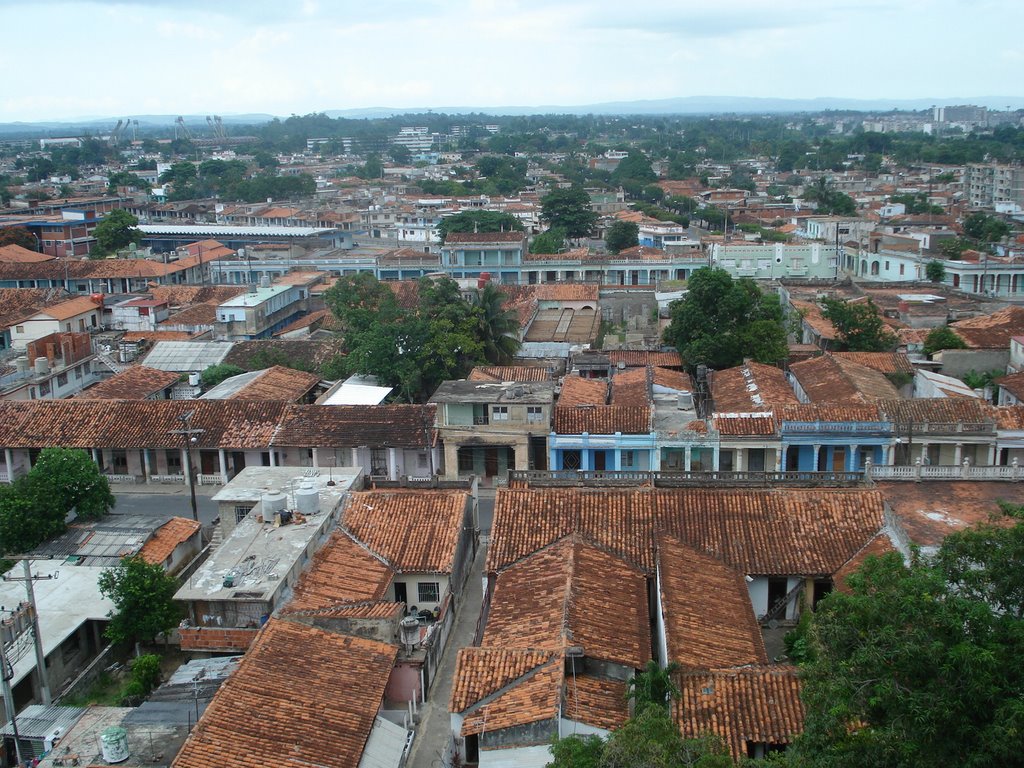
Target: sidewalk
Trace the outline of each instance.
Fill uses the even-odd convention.
[[[485,544],[481,544],[467,580],[461,608],[457,616],[434,681],[429,691],[428,700],[421,706],[421,717],[407,764],[408,768],[440,768],[451,764],[441,760],[451,738],[450,716],[447,709],[451,691],[457,654],[460,648],[472,645],[482,603],[482,574],[487,548]]]

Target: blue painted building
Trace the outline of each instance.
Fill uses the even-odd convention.
[[[590,406],[564,406],[555,408],[554,427],[548,439],[549,465],[552,470],[612,471],[645,471],[657,469],[656,445],[657,439],[652,422],[651,407],[634,406],[594,405]]]
[[[859,404],[850,405],[834,404],[801,404],[785,406],[777,411],[776,416],[779,421],[783,469],[789,471],[849,472],[862,470],[868,457],[875,464],[885,464],[888,459],[888,448],[892,442],[892,425],[875,405]]]

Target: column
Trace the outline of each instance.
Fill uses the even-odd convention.
[[[613,452],[613,465],[612,469],[615,471],[621,471],[621,449],[617,447]]]
[[[720,446],[716,443],[713,447],[713,459],[712,466],[715,471],[718,471],[720,468]]]
[[[228,474],[225,450],[221,448],[218,451],[219,466],[221,477],[221,482],[225,485],[228,481]]]
[[[962,454],[963,444],[959,442],[954,445],[954,454],[953,463],[957,465],[961,464],[962,458]]]
[[[925,442],[921,443],[920,459],[922,464],[926,464],[929,463],[928,454],[929,443]]]
[[[390,480],[394,481],[398,479],[397,451],[394,447],[388,448],[388,475]]]
[[[529,470],[529,442],[525,443],[517,443],[513,446],[514,450],[514,470],[521,471]]]
[[[445,459],[444,464],[444,477],[448,479],[458,479],[458,446],[453,442],[446,442],[444,445],[444,455]]]
[[[860,449],[860,445],[850,445],[850,457],[848,463],[848,471],[855,472],[858,470],[858,457]]]
[[[744,448],[736,448],[734,451],[734,471],[739,472],[744,471]]]
[[[351,450],[351,465],[356,468],[361,467],[359,456],[358,448],[354,447]]]
[[[996,466],[996,446],[997,445],[993,444],[988,447],[988,466]]]
[[[277,467],[277,462],[276,451],[272,448],[270,448],[269,451],[270,467]]]
[[[692,446],[686,446],[684,450],[684,470],[688,472],[692,471]]]
[[[100,460],[100,456],[99,452],[97,448],[92,448],[91,453],[93,462],[99,467],[101,466]]]
[[[786,468],[786,462],[788,450],[788,446],[784,446],[780,445],[776,450],[776,472],[784,472]]]
[[[882,448],[882,460],[881,462],[882,466],[889,466],[892,462],[890,461],[892,448],[890,445],[883,445]]]
[[[319,468],[319,463],[318,450],[315,446],[312,450],[312,463],[314,468]]]
[[[813,462],[812,466],[811,471],[818,471],[819,465],[820,450],[822,446],[819,444],[815,444],[813,452]]]
[[[9,448],[5,448],[4,451],[5,462],[7,470],[8,479],[8,483],[13,483],[14,479],[14,474],[13,457],[12,452]]]
[[[186,484],[190,484],[191,480],[192,469],[188,460],[186,449],[180,449],[181,460],[181,464],[183,471]]]
[[[146,483],[150,480],[152,473],[149,451],[148,449],[142,449],[143,463],[145,479]]]

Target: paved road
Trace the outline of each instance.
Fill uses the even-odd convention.
[[[188,489],[184,488],[176,492],[146,493],[120,493],[115,490],[116,502],[114,513],[160,516],[169,515],[191,518],[191,508]],[[197,494],[197,505],[200,521],[205,524],[211,523],[217,516],[217,505],[206,495]]]
[[[489,534],[492,524],[493,514],[495,499],[493,495],[488,496],[479,497],[478,508],[479,527],[482,533]]]

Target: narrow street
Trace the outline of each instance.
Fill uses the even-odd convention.
[[[450,720],[447,708],[452,686],[457,653],[459,649],[472,644],[482,602],[482,572],[487,550],[486,544],[481,544],[468,577],[461,609],[457,615],[433,685],[429,691],[427,702],[421,707],[421,716],[407,766],[411,768],[441,768],[450,764],[442,761],[450,736]]]

